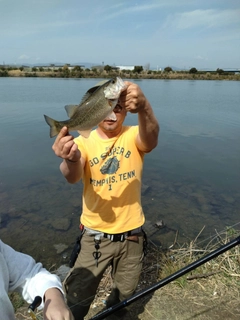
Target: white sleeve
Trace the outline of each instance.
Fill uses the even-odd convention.
[[[0,246],[8,267],[9,273],[9,291],[17,291],[21,293],[23,297],[28,303],[32,303],[36,295],[37,296],[42,296],[42,301],[46,290],[54,287],[59,289],[63,294],[62,286],[61,282],[58,276],[50,273],[43,267],[41,263],[36,263],[34,259],[30,256],[16,251],[9,246],[5,244],[0,240]],[[43,301],[40,307],[41,309],[43,306]]]

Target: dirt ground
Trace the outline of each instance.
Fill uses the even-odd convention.
[[[115,320],[119,319],[132,320],[202,320],[235,320],[240,319],[240,288],[239,281],[240,275],[236,273],[226,281],[224,273],[219,272],[207,277],[202,277],[191,280],[182,277],[162,287],[158,286],[159,280],[159,269],[160,253],[154,249],[146,256],[137,292],[145,292],[146,288],[154,288],[155,290],[148,290],[149,294],[141,294],[141,298],[135,299],[126,308],[122,308],[121,311],[126,313],[118,316],[114,313],[104,319]],[[100,285],[94,301],[85,320],[89,320],[97,314],[105,309],[105,302],[111,290],[112,282],[110,274],[112,270],[109,268],[105,273]],[[16,313],[17,320],[29,320],[33,319],[27,313],[27,306],[25,303],[24,307],[19,308]],[[41,311],[38,315],[39,319],[42,319]]]
[[[185,293],[185,289],[178,288],[178,296],[175,288],[173,289],[174,293],[174,297],[171,293],[171,286],[166,290],[163,288],[156,291],[151,295],[149,295],[138,300],[127,307],[128,310],[126,314],[118,317],[113,314],[106,317],[106,319],[113,320],[121,319],[130,320],[153,320],[157,319],[166,320],[190,320],[194,319],[201,320],[235,320],[240,319],[240,303],[239,296],[234,299],[228,297],[228,295],[220,296],[214,292],[211,294],[201,287],[201,284],[193,284]],[[16,317],[19,320],[31,320],[32,318],[27,315],[27,308],[25,306],[17,310]],[[91,309],[86,319],[90,319],[98,313],[105,306],[103,305]],[[42,319],[41,314],[38,319]]]
[[[240,247],[238,246],[230,250],[186,274],[180,277],[174,277],[175,281],[171,281],[176,273],[181,274],[180,271],[186,267],[191,261],[196,261],[196,257],[192,257],[193,251],[193,246],[188,247],[177,250],[164,251],[152,243],[148,248],[148,252],[144,259],[143,266],[136,294],[131,298],[125,301],[126,307],[119,310],[120,316],[115,312],[106,316],[106,311],[104,319],[115,320],[119,319],[128,320],[216,320],[240,320]],[[106,301],[111,292],[112,285],[111,272],[111,267],[107,268],[101,281],[94,300],[86,317],[86,320],[96,319],[98,314],[106,310],[105,304]],[[33,319],[27,313],[27,304],[17,310],[16,315],[17,320],[29,320]],[[42,313],[38,311],[38,320],[42,319]],[[187,259],[191,256],[191,260]]]
[[[233,299],[231,288],[222,288],[219,292],[213,288],[208,286],[208,280],[197,281],[197,280],[190,283],[186,289],[178,287],[174,284],[168,284],[166,287],[159,289],[151,294],[144,296],[140,299],[127,306],[128,312],[123,316],[118,317],[113,314],[105,319],[114,320],[120,319],[131,320],[189,320],[195,319],[200,320],[235,320],[240,319],[240,302],[239,291],[237,292],[235,297]],[[90,310],[87,319],[89,319],[98,313],[100,308]],[[224,295],[222,290],[226,290]]]

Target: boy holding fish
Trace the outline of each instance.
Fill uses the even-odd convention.
[[[63,160],[59,167],[63,175],[69,183],[76,183],[82,179],[84,187],[82,198],[82,213],[80,218],[81,240],[81,249],[74,265],[64,283],[68,304],[77,320],[82,320],[87,313],[95,295],[98,286],[104,272],[108,266],[112,265],[112,275],[114,286],[107,302],[108,307],[133,295],[136,289],[141,271],[143,255],[144,232],[142,228],[145,219],[141,204],[141,184],[144,156],[156,147],[158,142],[159,125],[152,108],[139,86],[130,82],[124,82],[124,87],[121,88],[112,111],[99,122],[97,128],[91,131],[88,138],[81,135],[74,139],[65,125],[60,131],[53,145],[54,153]],[[127,112],[136,113],[138,117],[138,126],[123,126]]]

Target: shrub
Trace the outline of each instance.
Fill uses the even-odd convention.
[[[189,72],[189,73],[194,74],[198,72],[198,70],[194,67],[190,69]]]

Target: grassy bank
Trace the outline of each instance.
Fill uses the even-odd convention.
[[[171,320],[176,319],[180,320],[195,319],[201,320],[224,319],[234,320],[240,318],[240,307],[239,303],[240,289],[240,249],[238,245],[206,263],[163,287],[137,300],[128,307],[128,312],[122,319],[130,320],[137,319],[145,320],[158,319]],[[159,281],[171,275],[204,256],[224,245],[233,239],[239,236],[240,232],[232,229],[227,229],[225,232],[217,233],[209,242],[204,249],[198,243],[198,235],[191,243],[180,244],[176,240],[168,250],[163,250],[150,241],[149,252],[145,258],[141,277],[137,291],[148,288],[154,285]],[[106,272],[102,280],[87,319],[104,309],[104,303],[111,290],[112,283],[110,267]],[[17,319],[32,319],[26,315],[26,305],[16,310]],[[115,319],[114,314],[106,319]]]
[[[192,73],[181,71],[159,72],[161,71],[149,71],[147,72],[143,71],[139,73],[119,71],[101,71],[83,70],[79,71],[69,70],[41,71],[30,71],[22,70],[17,69],[17,70],[9,70],[0,71],[0,76],[5,77],[37,77],[60,78],[111,78],[116,76],[120,76],[126,79],[152,79],[191,80],[223,80],[240,81],[240,74],[234,74],[226,72],[221,73],[213,72],[202,72]]]

